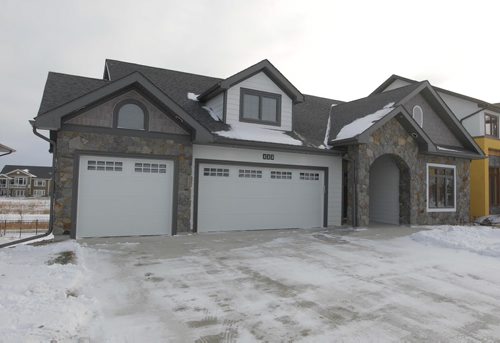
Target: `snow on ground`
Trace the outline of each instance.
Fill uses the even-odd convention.
[[[36,247],[30,246],[19,246],[15,248],[5,248],[0,251],[0,341],[5,342],[47,342],[54,340],[59,342],[77,340],[80,331],[86,327],[92,315],[95,304],[93,300],[85,296],[80,288],[86,276],[84,264],[78,262],[79,245],[73,241],[68,241],[63,243],[45,245]],[[53,260],[70,252],[76,253],[76,264],[64,264],[64,258]]]
[[[79,341],[131,342],[140,341],[191,342],[224,342],[287,341],[310,342],[472,341],[497,341],[500,337],[500,287],[499,258],[421,241],[416,238],[432,231],[416,233],[417,229],[399,228],[370,228],[366,230],[288,230],[189,235],[172,237],[152,237],[89,239],[77,244],[71,241],[43,246],[0,250],[0,332],[7,333],[6,341]],[[60,265],[44,263],[64,251],[75,251],[77,264]],[[455,230],[456,240],[461,235],[471,237],[464,229]]]
[[[351,138],[357,136],[365,131],[369,128],[376,122],[380,120],[394,109],[394,102],[391,102],[383,107],[383,108],[373,113],[357,119],[342,128],[339,132],[334,140],[335,141]]]
[[[466,226],[438,226],[428,231],[423,231],[413,234],[411,238],[421,243],[445,247],[448,248],[465,250],[487,256],[500,257],[500,229],[496,228],[477,226],[472,227]]]
[[[24,230],[20,232],[17,230],[8,230],[6,231],[0,231],[0,244],[8,243],[13,241],[30,237],[32,237],[46,233],[47,230],[41,230],[37,231],[33,230]],[[48,240],[53,239],[53,235],[50,236],[52,237],[45,238]]]
[[[295,139],[288,135],[285,131],[254,126],[255,125],[235,124],[231,124],[231,129],[227,131],[218,131],[213,133],[220,136],[228,138],[252,141],[275,143],[291,145],[304,145],[300,140]]]
[[[14,198],[0,197],[0,221],[5,220],[41,220],[48,221],[50,208],[50,200],[47,198]]]

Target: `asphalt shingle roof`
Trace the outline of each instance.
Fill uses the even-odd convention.
[[[25,170],[39,178],[47,179],[51,179],[52,177],[52,167],[42,166],[37,166],[15,165],[5,165],[0,173],[1,174],[6,174],[14,170]]]
[[[224,79],[159,68],[108,59],[106,63],[107,68],[106,73],[110,80],[103,80],[57,73],[49,73],[39,111],[39,115],[44,113],[101,87],[108,83],[119,79],[136,72],[141,73],[193,117],[211,132],[227,130],[229,126],[212,118],[206,110],[202,108],[203,104],[186,98],[188,93],[200,94]],[[293,105],[293,137],[299,137],[306,146],[320,146],[323,142],[327,126],[328,118],[331,105],[341,103],[340,101],[308,95],[305,95],[305,102]]]
[[[337,105],[332,109],[331,120],[330,139],[334,139],[343,127],[351,123],[357,119],[364,117],[381,109],[392,102],[396,104],[408,95],[421,85],[421,83],[417,83],[411,85],[399,88],[352,101]]]

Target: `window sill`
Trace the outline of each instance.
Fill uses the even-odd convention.
[[[456,208],[427,208],[427,212],[456,212]]]

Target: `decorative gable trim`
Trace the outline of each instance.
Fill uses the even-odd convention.
[[[266,59],[252,66],[217,83],[198,96],[198,100],[204,102],[225,91],[236,84],[241,82],[246,79],[247,79],[260,72],[263,72],[277,85],[291,98],[294,104],[304,102],[304,95],[273,65]]]

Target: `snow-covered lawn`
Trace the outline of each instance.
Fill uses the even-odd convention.
[[[5,220],[44,220],[49,221],[50,201],[48,198],[16,198],[0,197],[0,221]]]
[[[500,257],[500,231],[482,227],[442,227],[431,231],[403,228],[380,228],[364,230],[299,230],[260,232],[244,232],[168,237],[97,239],[0,250],[0,341],[58,341],[151,342],[208,342],[301,341],[306,342],[359,341],[451,341],[498,341],[500,337]]]

